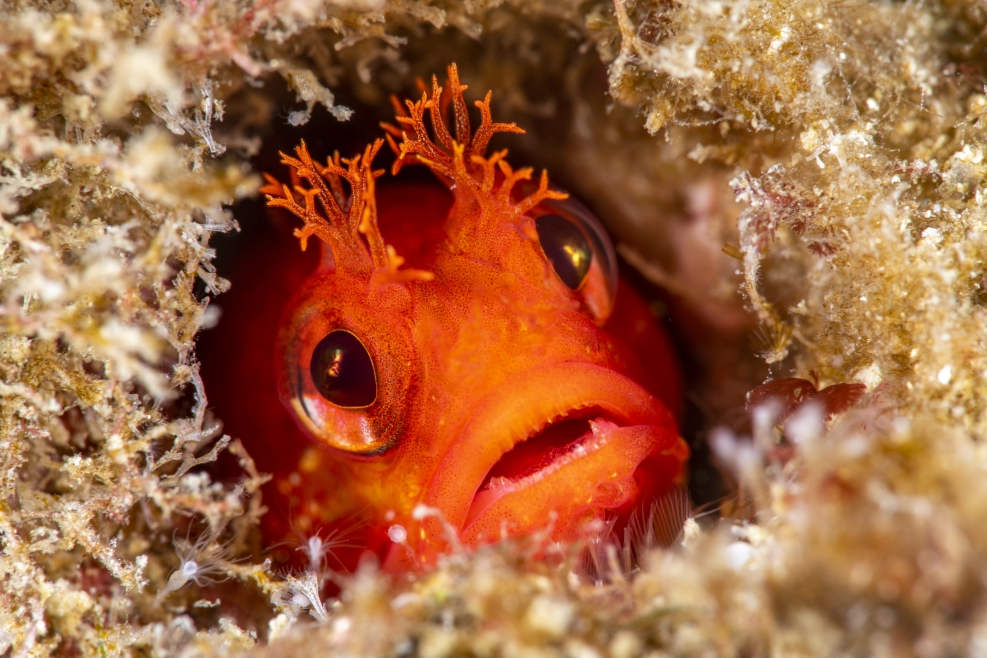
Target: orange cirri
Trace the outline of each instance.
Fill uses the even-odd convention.
[[[303,141],[292,156],[281,154],[294,180],[289,187],[268,175],[267,204],[287,210],[303,222],[295,232],[303,250],[317,238],[322,251],[314,274],[281,287],[281,312],[272,365],[282,408],[271,410],[272,396],[236,392],[261,385],[267,365],[229,377],[243,414],[254,414],[252,449],[262,469],[275,465],[275,519],[289,516],[296,527],[313,531],[360,517],[386,567],[396,570],[429,564],[454,541],[469,547],[547,529],[551,538],[571,537],[590,520],[620,517],[681,485],[688,449],[678,435],[676,416],[682,403],[680,375],[669,339],[639,295],[618,283],[617,259],[605,232],[585,207],[549,185],[546,173],[531,182],[531,169],[512,169],[504,151],[485,153],[495,132],[523,133],[516,125],[492,122],[489,96],[475,103],[482,119],[474,133],[455,64],[444,90],[433,77],[431,92],[399,109],[398,126],[383,125],[395,154],[394,175],[404,164],[421,163],[433,172],[440,183],[384,183],[372,163],[384,141],[378,140],[351,159],[314,160]],[[254,317],[262,324],[268,309],[258,306]],[[296,427],[269,419],[287,415]]]

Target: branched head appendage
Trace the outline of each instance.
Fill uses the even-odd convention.
[[[300,239],[302,251],[306,249],[308,238],[314,234],[325,242],[333,253],[334,267],[354,273],[367,273],[393,281],[431,278],[431,273],[414,270],[397,270],[403,261],[383,239],[378,227],[375,191],[375,180],[385,172],[372,169],[372,162],[384,142],[380,138],[353,159],[340,159],[338,153],[323,166],[313,160],[304,141],[296,149],[297,158],[281,153],[282,163],[292,167],[295,183],[292,188],[265,174],[268,184],[259,190],[266,195],[268,206],[284,208],[300,218],[305,224],[293,233]],[[350,187],[350,195],[346,194],[343,184],[344,179]],[[302,181],[308,182],[308,187],[302,186]]]
[[[478,200],[492,202],[505,209],[511,209],[520,216],[546,199],[565,199],[567,194],[549,189],[547,173],[543,170],[537,191],[514,203],[511,194],[516,183],[522,180],[530,180],[533,170],[526,167],[515,172],[505,160],[506,150],[496,152],[487,157],[484,153],[494,133],[503,132],[523,134],[525,131],[513,123],[496,123],[492,121],[490,106],[491,92],[481,101],[474,102],[481,113],[481,124],[473,134],[463,93],[467,86],[460,84],[457,66],[453,64],[448,67],[449,87],[455,127],[455,139],[451,134],[444,117],[443,89],[433,75],[431,98],[425,90],[419,102],[405,101],[406,110],[398,105],[399,114],[396,118],[402,127],[382,123],[387,133],[386,138],[397,156],[393,169],[395,175],[405,163],[422,163],[441,176],[455,182],[458,188],[472,190]],[[424,114],[428,111],[436,140],[430,137],[426,128]],[[497,169],[504,175],[498,185]],[[394,138],[402,139],[399,145]]]
[[[303,140],[296,150],[297,159],[281,152],[282,162],[292,168],[294,185],[290,187],[265,174],[268,184],[259,190],[266,195],[269,206],[284,208],[301,219],[305,224],[294,232],[305,250],[309,236],[316,235],[332,250],[334,266],[355,273],[368,273],[380,281],[430,280],[432,273],[412,269],[398,270],[404,260],[383,240],[378,227],[374,180],[384,172],[372,169],[372,162],[384,141],[378,139],[353,159],[340,159],[338,153],[323,166],[313,160]],[[394,175],[406,163],[422,163],[461,190],[470,190],[482,209],[513,212],[518,218],[545,199],[567,199],[567,194],[549,189],[547,173],[542,172],[537,190],[516,201],[511,196],[518,181],[531,180],[532,168],[513,170],[505,160],[506,150],[484,155],[491,137],[498,132],[525,133],[518,125],[492,122],[490,108],[491,92],[475,104],[481,113],[481,123],[474,134],[471,130],[468,109],[463,93],[468,87],[459,83],[457,65],[451,64],[448,71],[455,130],[453,137],[443,115],[447,105],[443,98],[443,89],[433,76],[431,98],[426,90],[418,102],[405,101],[407,111],[398,104],[397,120],[404,128],[383,124],[388,142],[397,155],[393,170]],[[436,138],[430,137],[424,119],[427,110]],[[342,181],[349,183],[350,195],[346,194]]]

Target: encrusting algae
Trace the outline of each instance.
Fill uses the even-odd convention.
[[[43,4],[22,1],[0,7],[0,651],[14,656],[337,652],[348,655],[766,655],[976,655],[987,650],[987,579],[984,314],[985,292],[985,10],[978,2],[783,2],[760,0],[464,4],[395,0],[210,3],[98,2]],[[567,138],[540,143],[555,180],[583,180],[589,159],[607,177],[585,191],[619,238],[636,236],[623,250],[676,292],[666,306],[683,329],[683,351],[697,366],[691,398],[709,414],[702,431],[734,492],[717,513],[690,520],[676,546],[627,565],[614,547],[600,549],[612,566],[587,578],[578,549],[562,546],[542,560],[534,538],[449,555],[432,571],[395,581],[365,562],[353,575],[333,572],[320,543],[302,572],[276,574],[256,541],[264,471],[211,413],[193,342],[199,331],[215,324],[226,283],[215,270],[212,234],[236,228],[228,203],[255,193],[261,183],[250,157],[272,126],[360,118],[336,103],[333,90],[372,106],[385,106],[387,93],[456,60],[474,85],[501,94],[505,117],[552,116]],[[776,409],[753,405],[748,433],[723,412],[744,403],[723,393],[764,383],[751,355],[759,356],[773,375],[868,387],[857,406],[830,419],[811,403],[801,405],[780,426]],[[611,109],[587,71],[608,66]],[[218,479],[213,460],[239,465],[238,478]],[[541,103],[548,88],[565,101]]]

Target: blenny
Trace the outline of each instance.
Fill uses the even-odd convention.
[[[303,222],[295,232],[303,249],[316,237],[321,251],[314,273],[298,274],[299,255],[282,254],[279,263],[297,263],[293,271],[225,304],[232,369],[225,372],[220,413],[241,418],[231,429],[241,433],[261,468],[275,473],[267,533],[275,540],[291,524],[310,534],[360,516],[364,545],[377,550],[388,568],[398,570],[431,563],[454,542],[468,547],[544,530],[555,539],[574,536],[589,520],[622,517],[682,484],[689,451],[676,429],[682,394],[679,368],[669,338],[642,297],[622,283],[612,243],[589,209],[549,184],[546,172],[533,182],[531,168],[512,169],[503,150],[487,154],[488,141],[497,133],[524,133],[516,124],[494,123],[490,114],[490,94],[475,103],[481,121],[474,132],[455,64],[450,66],[445,89],[433,77],[431,92],[398,107],[397,126],[384,124],[385,138],[396,155],[391,174],[414,162],[428,168],[439,181],[380,184],[373,162],[386,140],[379,139],[351,159],[314,160],[304,142],[281,161],[290,168],[291,185],[269,176],[263,191],[270,206],[285,209]],[[277,335],[269,334],[278,312]]]

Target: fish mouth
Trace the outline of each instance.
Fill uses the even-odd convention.
[[[564,536],[574,525],[634,501],[640,494],[638,467],[648,461],[647,477],[660,483],[657,489],[670,489],[677,485],[689,452],[679,436],[673,415],[642,387],[623,375],[594,364],[566,363],[532,371],[516,379],[508,391],[499,391],[484,400],[443,457],[423,497],[423,503],[441,511],[446,521],[459,530],[460,540],[464,545],[479,545],[507,537],[549,530],[553,537]],[[443,532],[426,521],[422,528],[422,540]]]
[[[468,529],[480,514],[503,495],[532,486],[580,457],[599,448],[594,431],[602,423],[616,424],[610,415],[596,407],[574,409],[556,418],[548,420],[544,426],[506,452],[493,465],[475,494],[464,523],[464,530]]]

